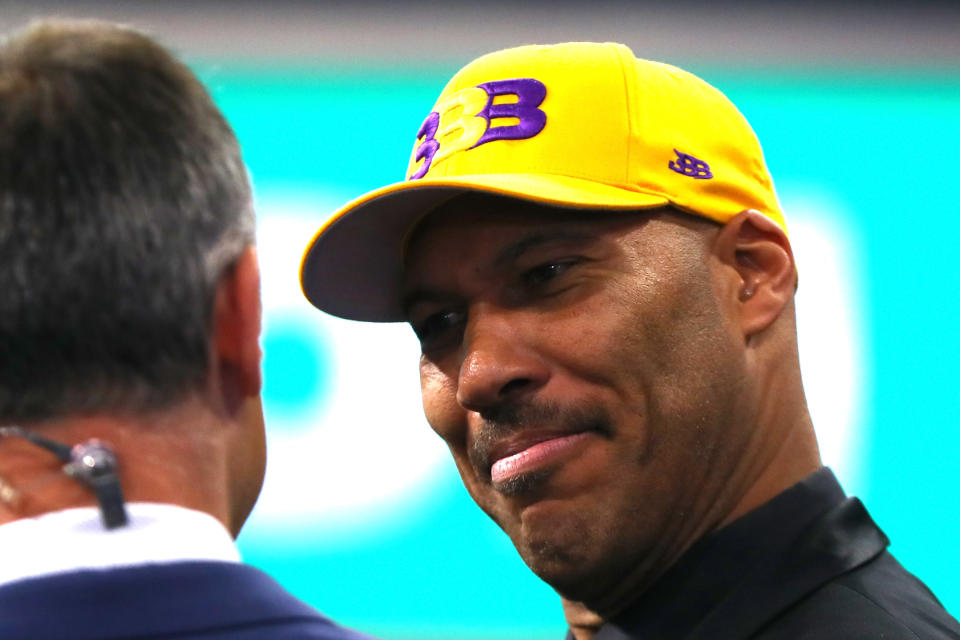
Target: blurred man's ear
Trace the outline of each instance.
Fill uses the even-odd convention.
[[[238,414],[238,422],[244,428],[232,430],[233,439],[230,444],[230,454],[227,460],[229,479],[230,510],[228,527],[235,538],[255,505],[262,487],[266,466],[266,450],[264,416],[260,396],[246,397]]]
[[[217,368],[218,386],[221,402],[238,428],[230,430],[228,465],[230,506],[229,530],[236,536],[257,500],[263,481],[266,460],[264,422],[260,396],[261,386],[261,351],[259,341],[261,329],[260,277],[256,252],[252,245],[244,251],[231,269],[226,272],[218,285],[214,315],[214,364]]]
[[[758,211],[744,210],[724,225],[714,242],[714,252],[722,264],[730,268],[734,295],[743,334],[748,337],[767,328],[781,313],[793,296],[796,285],[796,270],[790,242],[782,228]]]
[[[261,325],[260,278],[255,247],[249,246],[240,256],[233,267],[225,273],[217,288],[214,311],[214,335],[213,354],[221,375],[221,383],[224,387],[223,392],[247,397],[259,395],[261,387],[261,351],[259,341]],[[236,388],[232,391],[225,386],[233,384]]]

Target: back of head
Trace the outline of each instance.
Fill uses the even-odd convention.
[[[0,422],[31,422],[70,414],[157,408],[176,401],[202,385],[208,368],[212,309],[216,282],[253,239],[254,225],[250,188],[234,134],[192,71],[149,38],[128,28],[91,21],[42,21],[6,41],[0,49],[0,307]]]

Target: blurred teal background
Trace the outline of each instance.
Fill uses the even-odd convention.
[[[337,620],[388,640],[560,640],[565,628],[556,595],[527,570],[504,535],[471,503],[443,446],[422,420],[416,366],[419,348],[403,326],[358,324],[323,316],[304,302],[297,281],[300,254],[313,232],[338,207],[366,191],[402,178],[417,129],[452,72],[479,54],[511,45],[583,39],[624,41],[640,56],[679,64],[718,86],[741,108],[758,133],[786,213],[801,272],[798,304],[803,377],[824,457],[851,493],[859,494],[892,541],[892,552],[931,587],[955,615],[960,613],[960,500],[958,496],[960,316],[957,234],[960,206],[960,5],[956,2],[867,3],[847,2],[505,2],[327,2],[312,0],[158,3],[145,0],[0,0],[0,26],[6,32],[33,17],[51,13],[125,21],[144,28],[181,53],[207,84],[239,134],[256,188],[265,313],[265,405],[269,428],[269,463],[263,494],[239,541],[245,559],[275,575],[289,589]]]

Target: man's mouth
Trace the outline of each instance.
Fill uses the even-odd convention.
[[[526,434],[523,438],[506,444],[494,453],[490,473],[491,480],[494,485],[508,483],[520,476],[544,469],[574,454],[578,448],[582,446],[585,439],[597,434],[588,431],[573,433],[560,433]]]
[[[548,480],[558,468],[575,458],[595,438],[611,438],[613,433],[612,420],[602,406],[589,406],[572,409],[545,403],[532,403],[519,406],[507,406],[482,416],[483,421],[468,448],[468,458],[479,475],[488,478],[496,491],[504,495],[518,495],[527,493]]]

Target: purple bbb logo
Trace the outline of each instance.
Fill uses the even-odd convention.
[[[708,163],[693,156],[674,149],[674,152],[677,156],[676,160],[671,160],[668,164],[668,168],[682,175],[686,175],[695,179],[711,179],[714,177]]]
[[[542,131],[546,123],[546,114],[538,108],[546,97],[546,86],[531,77],[488,82],[461,90],[441,100],[423,122],[417,134],[418,144],[415,149],[408,172],[410,180],[423,178],[432,168],[455,153],[471,149],[495,140],[518,140],[532,138]],[[501,118],[516,119],[516,124],[498,126],[492,123]],[[508,97],[514,101],[495,103],[495,98]]]

